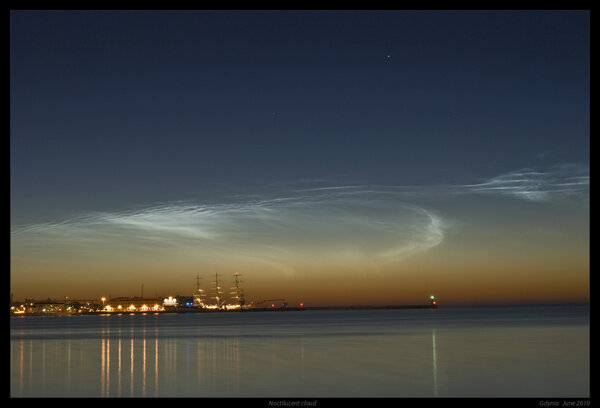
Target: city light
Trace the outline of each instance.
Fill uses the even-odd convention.
[[[10,310],[12,315],[58,314],[62,315],[104,313],[115,314],[127,311],[132,314],[150,312],[175,312],[184,311],[189,312],[205,310],[241,311],[256,309],[257,310],[279,310],[287,309],[288,302],[283,302],[280,306],[274,301],[282,301],[286,299],[268,299],[273,303],[267,303],[268,307],[262,309],[256,306],[268,301],[252,302],[248,305],[241,303],[231,303],[207,304],[202,302],[193,308],[187,298],[180,299],[170,296],[163,298],[162,305],[159,299],[154,300],[137,297],[119,297],[110,299],[112,304],[107,303],[107,297],[96,298],[98,301],[90,300],[71,301],[73,303],[59,302],[50,299],[39,302],[29,301],[21,303],[13,302]],[[429,308],[437,309],[437,301],[434,295],[429,295]],[[304,302],[298,302],[298,309],[303,309],[305,306]],[[97,303],[102,300],[102,307]],[[419,305],[414,307],[423,307],[426,305]],[[180,309],[182,305],[186,306]]]
[[[164,306],[177,306],[177,299],[172,297],[172,296],[167,297],[169,298],[164,298],[163,303]]]

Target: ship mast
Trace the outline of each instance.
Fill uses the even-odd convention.
[[[241,289],[239,285],[241,281],[239,279],[239,273],[236,272],[234,276],[235,278],[235,286],[231,289],[234,290],[230,293],[233,295],[234,303],[235,305],[239,305],[241,307],[244,305],[245,301],[244,302],[244,297],[243,290]]]
[[[221,302],[222,304],[220,296],[221,294],[220,290],[221,288],[219,285],[219,280],[218,273],[215,273],[215,294],[214,299],[216,300],[216,304],[217,308],[221,308]]]
[[[200,289],[200,277],[198,276],[196,277],[197,285],[197,289],[195,294],[194,295],[194,302],[200,307],[204,307],[204,299],[205,297],[204,290]]]

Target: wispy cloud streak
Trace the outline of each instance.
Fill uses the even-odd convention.
[[[434,248],[445,240],[452,221],[432,208],[440,197],[455,197],[468,203],[469,196],[477,195],[502,196],[539,203],[568,198],[589,198],[589,173],[587,168],[575,166],[556,166],[545,170],[526,169],[515,171],[473,184],[420,187],[396,186],[329,185],[325,186],[278,186],[245,194],[228,195],[215,202],[174,202],[130,211],[91,213],[57,222],[24,226],[13,229],[11,243],[13,255],[33,256],[38,251],[83,256],[90,254],[124,254],[131,257],[149,255],[165,260],[174,259],[200,263],[210,261],[214,264],[234,262],[265,265],[289,275],[309,264],[336,265],[390,264]]]
[[[587,167],[568,165],[564,166],[555,166],[546,170],[523,169],[498,176],[477,184],[469,184],[464,186],[464,192],[507,195],[530,201],[547,201],[577,196],[589,195],[589,171]]]
[[[41,247],[70,248],[71,252],[99,250],[105,248],[118,252],[127,250],[161,252],[167,257],[176,252],[186,251],[199,259],[232,260],[255,262],[276,267],[288,274],[307,263],[335,264],[340,265],[346,262],[393,262],[440,245],[444,237],[444,221],[432,211],[404,201],[402,196],[393,191],[355,186],[340,188],[321,188],[272,192],[245,198],[238,196],[234,202],[212,204],[192,203],[170,203],[134,211],[115,213],[95,213],[57,223],[41,224],[15,229],[13,233],[13,246],[33,249]]]

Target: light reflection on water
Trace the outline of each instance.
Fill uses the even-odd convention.
[[[436,397],[438,396],[437,377],[437,363],[436,348],[435,329],[432,329],[432,351],[433,373],[433,396]]]
[[[204,314],[47,317],[11,318],[11,396],[187,397],[219,396],[296,397],[360,396],[415,397],[474,396],[589,397],[589,308],[559,308],[487,309],[485,314],[462,310],[399,310],[327,311],[231,314]]]

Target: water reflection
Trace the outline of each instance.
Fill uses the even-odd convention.
[[[587,325],[504,326],[497,328],[443,324],[425,325],[419,321],[412,323],[399,319],[404,316],[397,311],[397,320],[382,319],[380,326],[354,321],[339,323],[331,329],[327,314],[311,316],[299,315],[293,325],[271,320],[279,316],[274,314],[243,315],[247,322],[237,316],[109,316],[100,321],[91,317],[75,321],[73,330],[63,330],[65,319],[33,319],[24,329],[11,327],[11,396],[68,397],[224,397],[306,396],[315,397],[347,396],[368,397],[509,396],[554,395],[560,393],[571,396],[589,394],[586,382],[589,377],[589,329]],[[355,314],[340,314],[340,321]],[[324,324],[317,324],[321,315]]]
[[[67,380],[68,392],[70,391],[71,379],[71,340],[70,337],[67,341]]]
[[[101,344],[101,392],[101,396],[104,396],[105,387],[104,380],[105,382],[106,362],[106,354],[105,350],[106,346],[106,339],[102,337]]]
[[[19,370],[19,393],[22,394],[23,392],[23,377],[24,373],[23,369],[24,359],[24,342],[22,339],[20,342],[20,349]]]
[[[155,340],[155,345],[154,350],[155,348],[155,353],[154,376],[154,396],[158,396],[158,338],[156,335]],[[157,334],[157,332],[154,333]]]
[[[26,342],[25,339],[21,339],[17,342],[11,342],[11,367],[18,366],[18,394],[22,396],[25,392],[25,388],[27,384],[28,393],[31,389],[32,378],[33,372],[33,350],[32,339]],[[14,356],[17,356],[18,362],[14,361]]]
[[[240,391],[242,365],[240,359],[240,341],[239,337],[223,338],[161,338],[157,330],[124,333],[108,329],[102,329],[99,352],[100,356],[99,395],[103,397],[123,396],[122,390],[129,389],[128,396],[151,396],[176,395],[175,389],[182,387],[199,390],[199,394],[215,395],[222,389],[230,389],[236,396]],[[26,370],[20,364],[19,369],[21,376]],[[275,365],[275,354],[272,360]]]
[[[436,330],[432,328],[432,347],[433,369],[433,387],[434,397],[438,397],[437,376],[437,364],[436,343]]]
[[[196,380],[194,385],[200,391],[209,395],[213,395],[222,389],[230,389],[237,395],[240,390],[240,372],[241,368],[240,357],[240,339],[237,337],[227,337],[225,338],[210,338],[196,339],[196,355],[189,357],[196,360],[196,372],[190,374],[187,378]]]
[[[129,379],[130,387],[130,391],[129,395],[133,397],[134,385],[134,380],[133,382],[134,376],[134,340],[132,336],[129,343],[130,353],[129,359],[130,371],[130,375]]]
[[[143,342],[142,349],[142,396],[146,396],[146,374],[147,376],[146,369],[146,340],[145,333],[146,335],[145,328],[144,329],[144,333],[142,341]]]
[[[42,360],[41,358],[42,364],[42,368],[41,372],[42,380],[42,392],[44,392],[45,394],[46,388],[46,372],[45,368],[46,362],[46,342],[42,343]]]
[[[119,335],[118,344],[118,362],[117,371],[118,375],[117,384],[118,384],[117,391],[117,396],[120,397],[121,395],[122,370],[122,340]],[[120,331],[119,329],[119,333],[120,335]]]
[[[121,397],[123,391],[129,384],[129,396],[136,396],[136,385],[141,381],[141,396],[145,396],[147,376],[146,368],[147,362],[150,358],[147,351],[147,341],[146,336],[136,341],[134,329],[130,331],[128,336],[119,329],[116,333],[105,327],[101,332],[100,347],[100,362],[99,395],[105,397],[114,396]],[[91,353],[92,347],[91,340],[85,342]],[[157,372],[158,355],[152,357],[156,361],[155,368]],[[158,349],[156,345],[154,354],[158,354]],[[141,341],[141,351],[139,348]]]
[[[304,376],[305,371],[304,358],[304,339],[303,335],[300,339],[300,351],[301,371],[301,379],[304,380],[305,378],[305,374]]]

